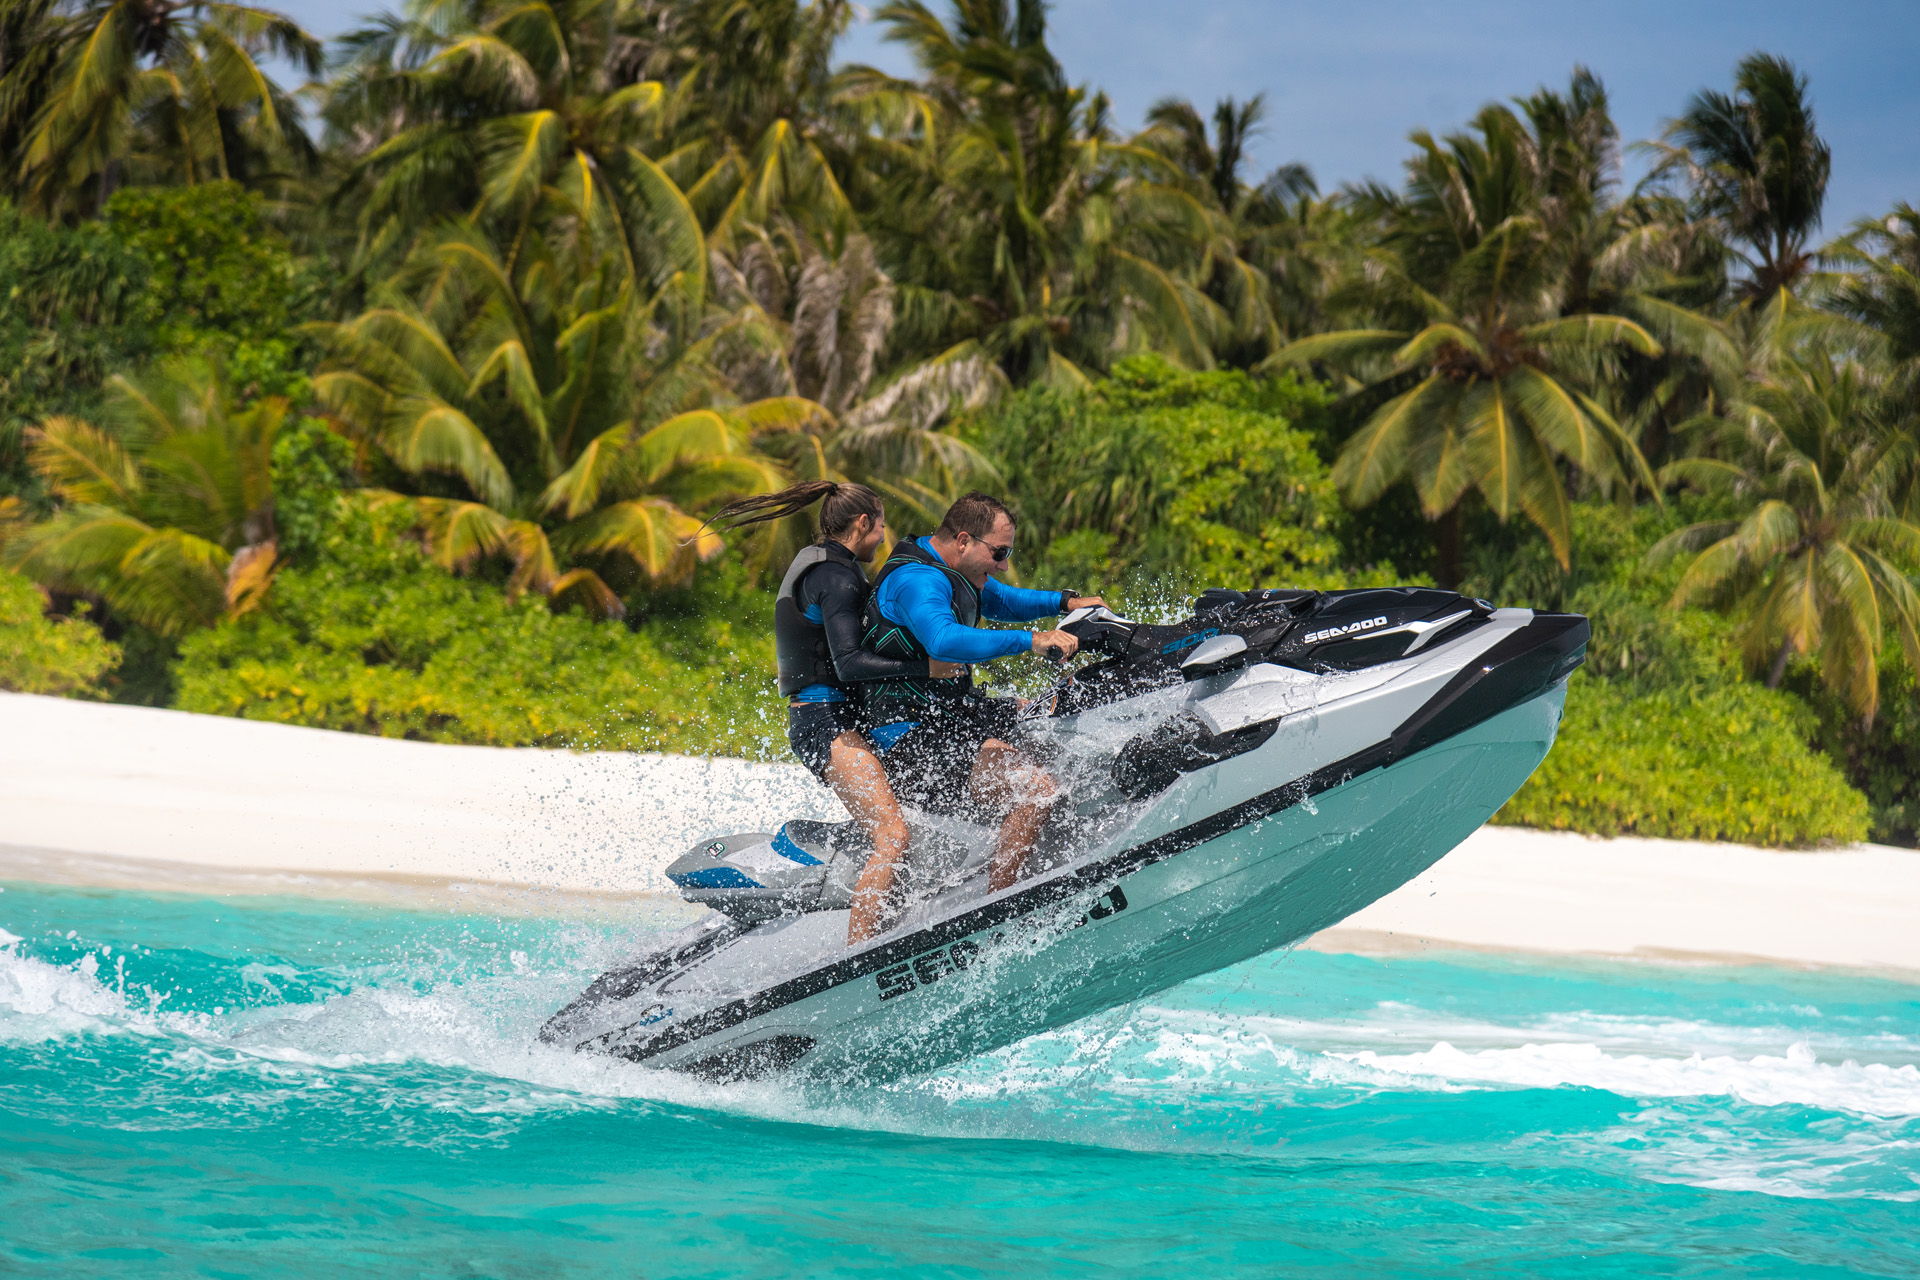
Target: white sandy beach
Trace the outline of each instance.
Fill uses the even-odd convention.
[[[619,753],[584,754],[424,744],[166,711],[0,693],[0,879],[149,885],[217,892],[300,892],[362,896],[430,890],[550,896],[556,905],[669,893],[663,866],[703,835],[791,816],[844,817],[830,795],[797,766]],[[1920,853],[1872,845],[1805,853],[1645,839],[1608,840],[1489,826],[1415,881],[1313,940],[1320,949],[1378,952],[1437,946],[1676,959],[1737,959],[1920,972]]]

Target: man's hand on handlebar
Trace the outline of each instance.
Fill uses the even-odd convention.
[[[1068,602],[1066,611],[1070,612],[1083,608],[1105,606],[1104,598],[1097,596],[1091,597],[1071,597]]]
[[[1033,633],[1032,652],[1039,656],[1060,660],[1071,658],[1079,649],[1079,642],[1076,637],[1064,631],[1056,630]]]

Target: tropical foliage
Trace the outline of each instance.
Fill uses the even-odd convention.
[[[290,177],[314,155],[295,104],[259,63],[268,54],[294,62],[311,74],[320,71],[321,46],[291,18],[266,8],[186,0],[30,0],[9,7],[9,51],[20,51],[0,65],[0,141],[27,204],[42,213],[66,216],[98,211],[117,187],[129,183],[195,183],[229,178],[259,182]]]
[[[91,697],[101,696],[100,679],[118,660],[119,652],[85,617],[50,617],[45,615],[46,598],[31,580],[10,571],[0,569],[0,690],[25,693]]]
[[[59,592],[97,597],[119,616],[163,635],[176,636],[255,608],[270,583],[277,559],[271,468],[273,445],[290,409],[284,397],[266,397],[239,408],[217,369],[182,364],[140,381],[116,375],[107,401],[113,431],[74,418],[52,417],[30,433],[30,463],[64,505],[55,515],[14,537],[8,553],[13,567]]]
[[[1768,671],[1767,686],[1779,688],[1791,654],[1817,651],[1826,683],[1870,725],[1879,705],[1878,657],[1886,631],[1897,633],[1910,661],[1920,667],[1920,599],[1909,573],[1920,560],[1920,527],[1895,510],[1887,475],[1907,459],[1913,444],[1906,433],[1886,427],[1870,374],[1856,362],[1810,342],[1748,388],[1727,417],[1710,420],[1719,437],[1713,455],[1676,460],[1663,473],[1710,491],[1729,490],[1745,511],[1739,518],[1704,522],[1678,530],[1652,549],[1653,556],[1698,548],[1672,599],[1676,606],[1699,600],[1727,600],[1745,616],[1748,665]]]
[[[1697,215],[1715,221],[1721,244],[1738,257],[1746,273],[1739,292],[1752,299],[1767,299],[1801,281],[1814,267],[1808,241],[1819,225],[1831,163],[1830,149],[1817,133],[1805,81],[1784,58],[1759,53],[1742,60],[1732,95],[1709,89],[1696,93],[1667,131],[1667,163],[1684,169]]]
[[[306,567],[285,569],[275,585],[274,608],[192,635],[181,645],[176,705],[186,710],[440,742],[763,755],[769,738],[784,727],[740,669],[772,662],[771,643],[763,628],[713,615],[661,620],[641,633],[593,621],[578,612],[555,613],[531,597],[512,602],[494,587],[446,575],[408,535],[411,517],[390,504],[346,511]]]
[[[1869,831],[1868,804],[1832,762],[1805,747],[1814,727],[1805,707],[1792,698],[1740,683],[1709,690],[1664,690],[1644,695],[1579,673],[1570,683],[1567,709],[1556,749],[1496,818],[1498,822],[1612,836],[1624,834],[1695,840],[1727,840],[1750,844],[1796,846],[1863,840]]]
[[[1604,113],[1604,101],[1578,78],[1568,98],[1543,92],[1525,104],[1529,120],[1505,106],[1487,106],[1470,130],[1438,141],[1419,131],[1405,193],[1369,189],[1359,200],[1381,231],[1369,265],[1352,286],[1365,309],[1386,324],[1301,337],[1275,355],[1274,363],[1319,362],[1351,371],[1357,397],[1382,401],[1341,450],[1334,476],[1355,504],[1368,505],[1399,480],[1410,480],[1427,519],[1442,522],[1439,566],[1443,580],[1457,581],[1460,555],[1458,507],[1471,489],[1502,522],[1521,513],[1544,532],[1564,568],[1571,558],[1565,466],[1607,492],[1654,486],[1641,452],[1581,376],[1621,353],[1658,357],[1663,347],[1645,327],[1624,315],[1568,311],[1571,257],[1585,245],[1566,231],[1598,197],[1607,131],[1587,118]]]
[[[1341,585],[1349,576],[1335,532],[1342,510],[1324,465],[1299,422],[1323,413],[1326,396],[1292,378],[1256,379],[1240,372],[1185,373],[1158,356],[1125,360],[1089,395],[1072,395],[1042,386],[1030,387],[980,427],[977,439],[984,452],[1002,458],[1008,498],[1025,515],[1017,531],[1023,575],[1035,581],[1065,581],[1102,594],[1182,596],[1212,581]]]
[[[1300,165],[1255,163],[1288,137],[1263,98],[1159,102],[1134,123],[1060,64],[1040,0],[891,0],[872,15],[914,68],[901,76],[836,60],[855,8],[844,0],[400,0],[322,52],[291,17],[244,5],[163,0],[24,0],[0,8],[0,557],[33,580],[39,607],[12,589],[7,632],[62,658],[56,685],[234,714],[457,741],[759,750],[765,586],[809,530],[794,520],[727,545],[701,523],[725,500],[812,476],[858,479],[886,493],[895,533],[924,530],[963,488],[999,488],[1022,512],[1016,572],[1168,608],[1201,582],[1338,584],[1420,578],[1596,619],[1563,750],[1509,812],[1546,824],[1799,842],[1858,835],[1862,788],[1875,833],[1913,839],[1920,596],[1920,215],[1905,204],[1820,242],[1832,158],[1792,63],[1759,53],[1676,105],[1647,179],[1628,187],[1605,89],[1587,70],[1438,131],[1414,131],[1403,181],[1326,190]]]

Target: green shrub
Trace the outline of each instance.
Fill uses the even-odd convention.
[[[458,578],[437,568],[405,533],[411,518],[402,505],[373,512],[348,504],[310,568],[283,568],[263,610],[186,638],[175,671],[179,709],[437,742],[660,751],[766,757],[784,752],[784,716],[772,690],[770,608],[760,599],[695,617],[657,618],[636,629],[574,613],[556,614],[538,597],[509,601],[496,583]]]
[[[148,273],[145,259],[96,222],[68,228],[45,224],[0,199],[0,494],[21,493],[40,503],[45,493],[26,467],[22,432],[44,417],[55,414],[90,416],[98,409],[99,388],[107,377],[147,349],[149,340],[142,303]]]
[[[337,521],[341,491],[354,483],[353,449],[346,439],[330,430],[321,419],[305,417],[284,425],[275,440],[270,462],[274,499],[274,516],[281,555],[303,565],[318,554]]]
[[[1861,840],[1867,831],[1867,803],[1830,759],[1811,746],[1819,721],[1807,703],[1787,692],[1767,690],[1745,678],[1732,623],[1709,610],[1667,607],[1683,564],[1648,567],[1644,553],[1672,529],[1716,514],[1703,500],[1683,496],[1663,507],[1643,506],[1627,512],[1609,504],[1575,504],[1573,571],[1562,573],[1540,537],[1508,530],[1477,548],[1466,590],[1502,603],[1585,614],[1594,628],[1587,664],[1571,682],[1567,714],[1553,753],[1494,821],[1603,835],[1630,834],[1792,846]]]
[[[23,576],[0,567],[0,689],[17,692],[101,698],[100,679],[119,660],[120,648],[104,639],[98,628],[82,617],[62,618],[44,616],[45,601],[38,588]]]
[[[1558,741],[1541,767],[1494,819],[1498,823],[1612,836],[1626,834],[1792,847],[1860,841],[1868,832],[1868,804],[1827,758],[1806,745],[1814,727],[1811,714],[1796,698],[1747,683],[1637,691],[1624,684],[1600,680],[1582,671],[1573,676]]]
[[[218,357],[225,365],[233,384],[248,394],[281,394],[299,400],[305,395],[302,342],[292,335],[298,322],[314,315],[322,295],[322,277],[316,265],[298,259],[281,235],[266,222],[259,197],[233,182],[210,182],[179,188],[126,188],[108,200],[103,219],[118,240],[146,259],[149,283],[141,295],[142,318],[152,333],[156,353],[188,352]]]
[[[0,494],[19,493],[42,509],[45,492],[24,464],[23,431],[50,415],[65,414],[97,421],[103,385],[112,374],[133,372],[147,359],[186,353],[216,358],[244,394],[283,394],[300,401],[306,394],[307,343],[296,335],[299,321],[318,317],[325,275],[315,262],[301,259],[266,221],[259,197],[228,181],[177,188],[125,188],[109,199],[102,219],[70,228],[45,223],[0,200]]]
[[[1817,679],[1817,669],[1808,661],[1789,683],[1804,688],[1820,712],[1822,727],[1820,740],[1830,757],[1843,766],[1852,782],[1865,794],[1871,807],[1872,840],[1910,847],[1920,846],[1920,681],[1897,644],[1880,667],[1880,706],[1872,726],[1862,726],[1859,717]]]

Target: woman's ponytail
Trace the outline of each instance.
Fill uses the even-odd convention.
[[[716,529],[731,530],[794,516],[820,501],[819,531],[823,538],[837,539],[852,529],[861,515],[870,516],[877,522],[883,519],[884,508],[880,496],[869,487],[854,483],[809,479],[777,492],[739,499],[721,508],[707,523]]]

